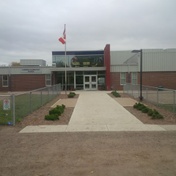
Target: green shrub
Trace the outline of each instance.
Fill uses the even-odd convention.
[[[68,94],[68,98],[73,98],[76,94],[73,92],[71,92]]]
[[[149,115],[147,116],[152,116],[153,112],[152,108],[151,110],[150,108],[147,113]]]
[[[51,115],[55,114],[59,116],[63,113],[62,110],[62,109],[56,107],[56,108],[53,109],[49,111],[49,115]]]
[[[70,92],[70,94],[76,95],[76,93],[74,92]]]
[[[163,119],[164,117],[155,109],[153,110],[145,106],[144,104],[140,103],[136,103],[133,105],[133,109],[134,108],[143,112],[143,113],[147,113],[149,117],[150,115],[151,117],[151,119]]]
[[[138,105],[138,103],[135,103],[133,106],[133,108],[137,109]]]
[[[142,111],[142,110],[146,108],[145,105],[141,104],[140,104],[137,109]]]
[[[135,103],[135,105],[133,107],[136,109],[141,110],[145,108],[146,108],[146,106],[140,103]]]
[[[163,119],[164,118],[161,114],[157,114],[156,117],[156,119]]]
[[[148,113],[149,109],[150,108],[144,107],[141,111],[144,113]]]
[[[112,91],[111,94],[116,97],[121,97],[119,93],[115,90],[116,91]]]
[[[56,114],[51,114],[49,115],[45,115],[45,120],[50,120],[54,121],[55,120],[59,120],[59,116]]]
[[[61,106],[58,105],[54,108],[49,111],[49,115],[47,115],[45,116],[45,120],[54,120],[52,121],[57,120],[59,120],[59,116],[64,112],[65,107],[66,106],[62,104]]]
[[[158,111],[154,109],[153,112],[152,117],[150,118],[155,119],[163,119],[164,118]]]

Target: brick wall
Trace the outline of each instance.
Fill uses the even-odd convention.
[[[176,89],[176,72],[147,72],[143,73],[143,85],[156,86],[154,87],[162,86],[166,88],[172,89]],[[138,75],[138,78],[140,78],[140,75]]]
[[[9,78],[9,87],[2,87],[2,83],[0,82],[1,83],[0,86],[0,91],[27,91],[36,89],[40,88],[45,87],[45,75],[11,75]]]
[[[110,46],[111,45],[107,44],[104,49],[104,64],[106,68],[106,90],[110,90],[111,88],[111,82],[110,67]]]
[[[166,88],[172,89],[176,89],[176,72],[144,72],[143,75],[143,85],[150,86],[159,87],[157,86],[162,86]],[[123,90],[123,86],[120,85],[120,73],[118,72],[112,72],[111,75],[111,85],[112,89],[117,90]],[[126,81],[130,83],[130,80],[127,80],[131,78],[130,75],[127,74],[127,79]],[[138,85],[140,82],[140,73],[138,73]]]
[[[10,87],[12,91],[25,91],[32,90],[40,88],[45,87],[45,75],[12,75],[11,78],[11,83]]]
[[[123,88],[124,87],[120,85],[120,73],[116,72],[118,73],[113,73],[115,72],[111,73],[111,89],[116,90],[122,90]]]

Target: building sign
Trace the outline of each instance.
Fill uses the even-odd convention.
[[[101,56],[97,56],[93,55],[95,56],[74,56],[71,60],[71,66],[74,67],[102,67],[104,65],[103,62],[103,57]]]
[[[23,73],[41,73],[41,69],[37,68],[25,68],[20,71]]]
[[[65,57],[66,56],[60,55],[61,56],[57,56],[54,58],[54,62],[56,65],[56,67],[65,67],[65,62],[66,60],[66,66],[69,67],[103,67],[104,65],[104,59],[103,55],[80,55],[82,56],[78,55],[67,55],[65,60]]]
[[[10,100],[8,99],[4,99],[3,102],[3,110],[9,110],[10,108]]]

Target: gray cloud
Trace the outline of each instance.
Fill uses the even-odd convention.
[[[111,50],[122,50],[144,48],[176,48],[176,38],[175,31],[176,27],[175,14],[176,0],[140,0],[98,0],[54,0],[50,1],[46,0],[33,0],[29,1],[17,0],[0,0],[0,62],[5,62],[9,63],[13,61],[18,61],[21,59],[45,59],[49,63],[51,63],[51,51],[58,50],[64,50],[64,46],[58,42],[58,38],[62,35],[64,24],[67,23],[67,50],[80,50],[103,49],[106,43],[111,44]]]

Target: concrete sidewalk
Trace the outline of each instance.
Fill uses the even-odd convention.
[[[72,116],[68,125],[51,125],[45,126],[47,125],[37,126],[28,126],[23,129],[20,133],[41,132],[71,132],[94,131],[165,131],[170,129],[172,130],[176,130],[176,126],[172,126],[171,128],[157,125],[148,125],[144,124],[140,121],[134,116],[130,113],[121,105],[114,99],[109,96],[106,91],[81,91],[75,107]]]

